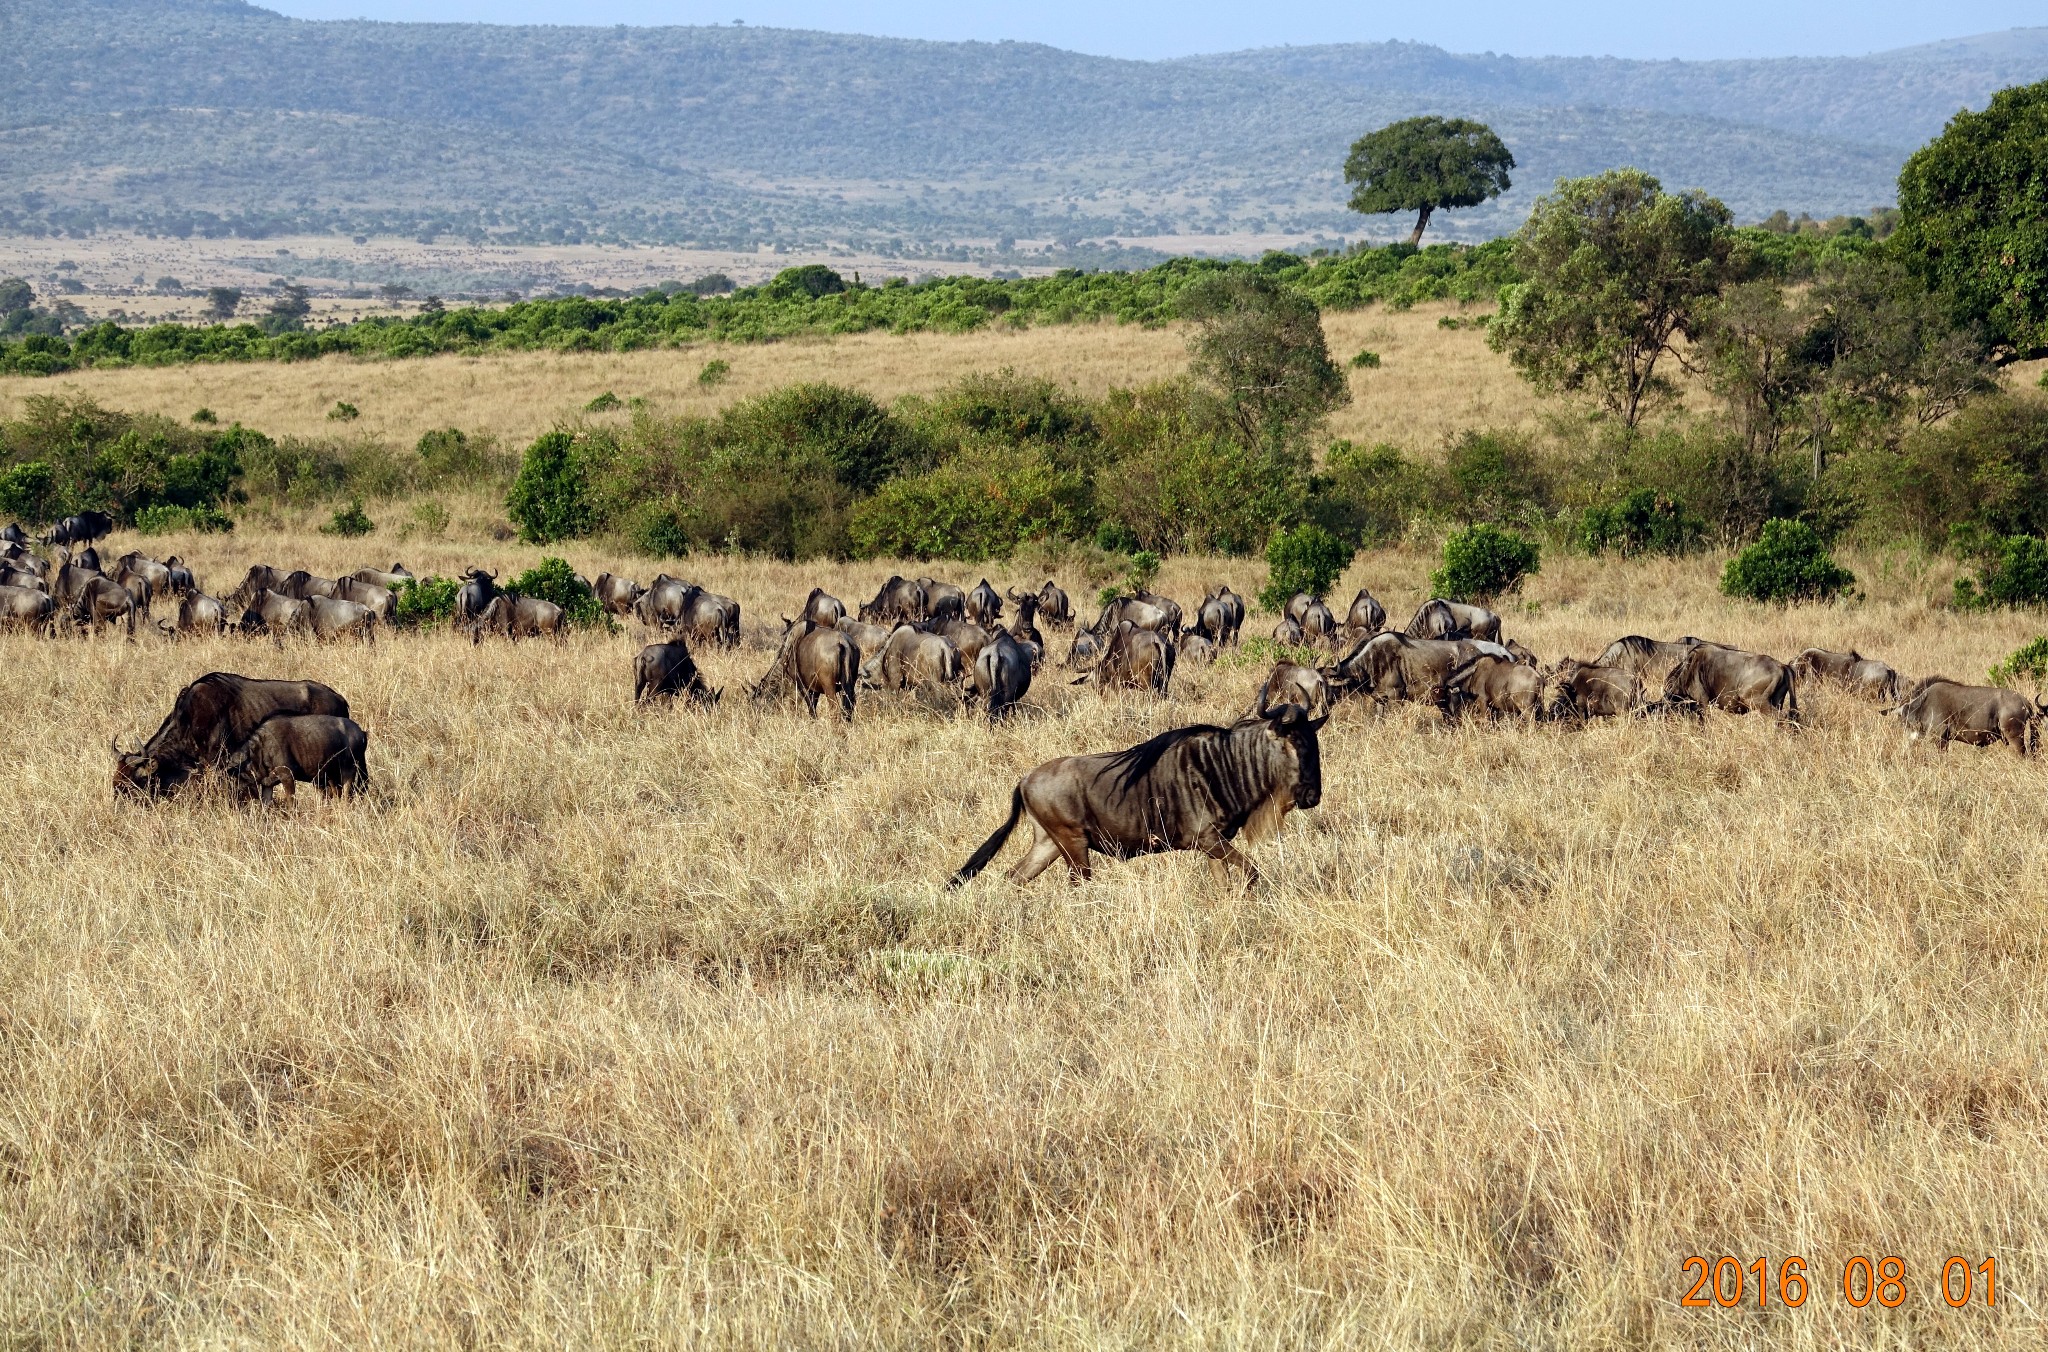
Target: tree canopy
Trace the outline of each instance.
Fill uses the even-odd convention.
[[[1489,329],[1489,343],[1541,390],[1591,393],[1632,428],[1649,400],[1669,387],[1656,368],[1678,338],[1694,339],[1729,273],[1733,241],[1729,208],[1699,191],[1666,194],[1655,177],[1634,169],[1621,169],[1590,177],[1560,181],[1555,191],[1539,200],[1516,238],[1515,264],[1525,281],[1506,290],[1501,313]]]
[[[1476,206],[1508,189],[1515,159],[1497,135],[1485,124],[1465,119],[1425,116],[1401,120],[1364,136],[1354,143],[1344,166],[1345,181],[1357,185],[1349,203],[1350,209],[1366,214],[1412,211],[1419,213],[1409,243],[1418,245],[1434,210]]]
[[[1190,339],[1191,371],[1220,398],[1226,419],[1246,447],[1293,442],[1333,409],[1349,402],[1348,384],[1328,353],[1318,308],[1312,300],[1256,272],[1227,272],[1208,277],[1182,293],[1175,308],[1197,326]]]
[[[1893,243],[1910,268],[1947,298],[1958,322],[1982,328],[1989,342],[2009,357],[2026,357],[2048,351],[2048,81],[1999,91],[1984,112],[1958,112],[1940,136],[1916,152],[1900,172],[1898,194],[1903,221]]]

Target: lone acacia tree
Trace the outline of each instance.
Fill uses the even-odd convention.
[[[1409,244],[1418,245],[1435,209],[1476,206],[1508,189],[1515,159],[1495,133],[1484,124],[1470,120],[1423,116],[1396,122],[1364,136],[1354,143],[1344,166],[1345,181],[1357,185],[1348,206],[1366,215],[1412,210],[1418,213]]]

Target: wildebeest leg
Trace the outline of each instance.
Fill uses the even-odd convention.
[[[1224,865],[1235,865],[1245,873],[1244,887],[1248,890],[1258,885],[1260,878],[1259,871],[1252,861],[1231,843],[1212,829],[1197,846],[1210,859]]]
[[[810,716],[815,719],[818,714],[819,692],[812,688],[804,688],[803,693],[808,705]]]
[[[1055,861],[1062,857],[1063,850],[1044,829],[1034,823],[1035,833],[1033,842],[1023,858],[1008,871],[1008,878],[1014,883],[1027,883],[1033,880]]]

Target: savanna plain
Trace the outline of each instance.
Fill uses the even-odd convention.
[[[1526,729],[1443,725],[1431,710],[1342,703],[1322,734],[1324,802],[1251,851],[1266,880],[1250,892],[1190,854],[1100,864],[1089,884],[942,883],[1005,814],[1015,778],[1050,756],[1123,747],[1168,727],[1240,716],[1266,668],[1246,657],[1179,671],[1171,700],[1102,695],[1043,670],[1018,717],[997,728],[937,701],[866,694],[851,726],[745,698],[809,586],[864,600],[891,571],[1092,592],[1058,555],[999,565],[786,564],[706,555],[670,567],[742,602],[744,646],[698,654],[725,699],[713,710],[631,706],[636,628],[523,643],[398,633],[371,645],[0,636],[0,974],[0,1326],[24,1346],[819,1346],[2040,1347],[2047,1252],[2048,770],[2002,749],[1936,751],[1847,693],[1802,689],[1803,729],[1735,716]],[[1846,554],[1862,593],[1841,605],[1762,609],[1718,594],[1719,556],[1627,562],[1557,554],[1505,609],[1508,631],[1546,658],[1593,655],[1620,633],[1698,634],[1781,657],[1816,644],[1971,680],[2038,630],[2038,616],[1945,609],[1953,564],[1916,554]],[[321,679],[346,695],[371,738],[368,797],[252,811],[210,792],[153,807],[112,801],[108,740],[146,737],[184,683],[209,670]],[[278,513],[252,513],[234,535],[161,539],[218,595],[255,560],[331,574],[400,557],[419,574],[527,567],[540,552],[494,539],[473,503],[444,538],[334,540]],[[1770,1291],[1732,1306],[1685,1307],[1688,1255],[1769,1261]],[[1334,593],[1370,586],[1399,618],[1427,595],[1427,552],[1362,553]],[[1262,563],[1173,558],[1155,585],[1186,602],[1215,580],[1255,592]],[[1853,1257],[1904,1259],[1904,1298],[1852,1306],[1840,1278]],[[1943,1301],[1948,1258],[1996,1259],[1996,1303]],[[583,571],[654,572],[650,562],[573,544],[554,549]],[[237,372],[244,382],[378,375],[326,364]],[[1783,1305],[1779,1264],[1807,1260],[1805,1303]]]

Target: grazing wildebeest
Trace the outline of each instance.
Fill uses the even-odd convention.
[[[1122,688],[1145,690],[1163,698],[1168,694],[1176,655],[1175,646],[1162,634],[1138,627],[1128,620],[1122,620],[1112,629],[1100,658],[1084,680],[1093,682],[1103,690]]]
[[[1318,733],[1323,724],[1292,704],[1260,710],[1229,728],[1200,725],[1172,730],[1122,752],[1056,758],[1025,774],[1013,791],[1009,816],[949,881],[948,888],[963,886],[990,863],[1028,812],[1035,836],[1025,856],[1008,872],[1012,882],[1027,883],[1057,860],[1064,859],[1074,882],[1091,877],[1090,850],[1121,858],[1172,850],[1193,850],[1243,871],[1248,889],[1260,878],[1255,864],[1231,843],[1241,832],[1251,844],[1277,832],[1290,809],[1313,809],[1322,798]]]
[[[260,564],[251,566],[241,583],[221,599],[232,608],[251,606],[263,591],[267,590],[283,594],[282,589],[288,574],[282,570]]]
[[[115,579],[108,579],[116,582],[130,597],[138,617],[146,617],[150,614],[151,594],[148,582],[140,575],[129,573]]]
[[[336,580],[331,599],[338,602],[349,602],[369,610],[375,615],[379,623],[390,623],[396,595],[388,588],[349,576]]]
[[[646,587],[638,589],[631,611],[641,622],[653,628],[668,629],[681,624],[689,601],[700,588],[664,573],[659,575]]]
[[[1628,635],[1614,641],[1595,660],[1594,665],[1602,667],[1619,667],[1633,671],[1647,682],[1654,683],[1666,676],[1701,641],[1690,637],[1675,641],[1659,641],[1640,635]]]
[[[631,613],[644,590],[635,580],[605,572],[599,574],[593,583],[593,594],[607,613],[621,617]]]
[[[315,596],[305,600],[307,627],[316,639],[322,641],[336,641],[345,637],[353,637],[374,643],[379,617],[371,608],[354,602]]]
[[[949,638],[905,624],[894,630],[878,655],[868,661],[860,670],[860,675],[881,688],[891,690],[960,685],[965,668],[961,649]]]
[[[1673,704],[1712,707],[1739,714],[1766,709],[1786,724],[1797,725],[1799,718],[1796,685],[1790,667],[1769,656],[1703,643],[1695,645],[1665,679],[1664,698]]]
[[[42,543],[49,545],[67,546],[91,543],[108,535],[114,527],[113,517],[103,512],[87,511],[63,519],[55,524],[43,538]]]
[[[24,548],[9,546],[1,556],[8,567],[46,578],[50,571],[50,563],[38,555]]]
[[[1069,670],[1090,670],[1100,659],[1103,648],[1103,640],[1090,629],[1083,627],[1076,630],[1068,655],[1063,664]]]
[[[1297,592],[1287,601],[1282,611],[1282,618],[1301,624],[1308,608],[1317,598],[1313,594],[1306,592]]]
[[[19,586],[0,584],[0,624],[12,628],[38,628],[47,631],[54,627],[56,604],[52,597],[40,590]]]
[[[1337,631],[1337,624],[1333,613],[1320,597],[1315,597],[1303,610],[1300,623],[1304,636],[1311,643],[1327,646],[1333,644]]]
[[[1408,637],[1443,640],[1470,638],[1498,643],[1500,639],[1501,619],[1499,615],[1483,607],[1437,598],[1424,602],[1411,620],[1405,631]]]
[[[1567,658],[1560,661],[1551,674],[1553,694],[1549,712],[1551,718],[1563,721],[1580,722],[1591,717],[1612,717],[1631,714],[1644,706],[1645,691],[1643,679],[1633,668],[1581,662]]]
[[[280,591],[282,595],[299,600],[310,600],[316,597],[334,599],[337,580],[315,576],[304,570],[296,570],[288,574]]]
[[[1275,626],[1272,632],[1273,641],[1279,644],[1289,646],[1305,646],[1306,638],[1301,624],[1296,620],[1283,617]]]
[[[1189,640],[1197,638],[1213,646],[1222,642],[1229,628],[1229,608],[1223,601],[1211,593],[1205,596],[1195,611],[1195,623],[1182,634],[1183,649]]]
[[[1165,596],[1146,589],[1141,589],[1133,595],[1135,600],[1154,607],[1163,613],[1165,620],[1159,631],[1176,640],[1184,624],[1184,612],[1179,603]]]
[[[723,692],[711,689],[694,660],[685,641],[677,639],[644,647],[636,656],[634,663],[635,685],[633,699],[637,702],[682,696],[694,704],[715,705]]]
[[[1347,638],[1354,643],[1377,634],[1385,627],[1386,613],[1383,606],[1367,589],[1361,588],[1355,596],[1347,612],[1343,625]]]
[[[1071,603],[1066,593],[1048,579],[1037,593],[1037,614],[1050,625],[1061,626],[1071,623],[1074,617]]]
[[[917,627],[927,632],[942,636],[955,645],[960,654],[964,670],[970,670],[989,640],[990,632],[979,625],[962,617],[941,621],[932,621]]]
[[[273,789],[282,789],[285,804],[292,801],[296,782],[311,782],[325,795],[356,796],[367,790],[369,779],[366,761],[367,733],[347,716],[279,713],[263,720],[243,743],[225,758],[220,769],[235,783],[238,797],[243,801],[268,799]]]
[[[1797,655],[1791,664],[1795,676],[1802,681],[1816,679],[1833,681],[1858,694],[1889,704],[1899,704],[1899,677],[1897,672],[1884,663],[1865,658],[1858,652],[1839,653],[1810,647]]]
[[[1536,653],[1515,639],[1508,639],[1501,646],[1507,650],[1513,660],[1533,669],[1541,667]]]
[[[1184,631],[1177,646],[1177,664],[1193,662],[1198,665],[1208,665],[1214,661],[1219,651],[1217,644],[1205,634],[1194,629]]]
[[[490,604],[499,594],[495,580],[497,575],[475,567],[463,573],[463,583],[456,595],[454,622],[457,628],[475,624]]]
[[[1476,708],[1493,720],[1512,717],[1533,725],[1542,710],[1543,678],[1530,666],[1491,652],[1480,652],[1462,662],[1448,674],[1441,686],[1440,709],[1453,716],[1461,716],[1470,708]]]
[[[400,563],[395,563],[389,571],[366,567],[359,569],[349,575],[353,580],[389,589],[395,588],[407,581],[414,580],[414,575]]]
[[[111,576],[115,581],[124,582],[131,576],[141,578],[145,585],[147,595],[150,599],[171,594],[171,571],[166,565],[136,551],[132,551],[116,560]]]
[[[96,570],[82,567],[75,563],[67,561],[60,566],[49,580],[49,593],[60,607],[69,608],[75,606],[91,583],[103,577]]]
[[[1407,700],[1441,705],[1441,690],[1454,667],[1485,650],[1505,658],[1507,650],[1495,644],[1481,644],[1472,640],[1439,640],[1417,639],[1387,630],[1359,644],[1339,662],[1322,670],[1337,692],[1367,694],[1379,701]]]
[[[661,629],[680,628],[690,640],[701,645],[736,647],[740,637],[740,606],[730,598],[708,592],[696,585],[663,574],[657,576],[635,604],[634,613],[644,624]]]
[[[272,714],[324,714],[347,717],[349,703],[331,688],[317,682],[261,680],[218,671],[199,678],[181,690],[170,713],[147,742],[135,752],[123,752],[116,741],[112,747],[117,760],[113,787],[120,793],[162,795],[172,792],[203,766],[217,766]]]
[[[937,623],[965,618],[966,593],[958,586],[921,577],[916,581],[923,594],[925,603],[922,618]]]
[[[244,634],[267,632],[280,639],[288,633],[305,629],[308,623],[306,603],[283,596],[273,591],[265,590],[259,594],[244,612],[238,626]]]
[[[919,622],[926,615],[926,597],[924,587],[917,581],[893,575],[880,588],[875,598],[859,607],[857,616],[860,621],[891,629],[898,624]]]
[[[1901,705],[1881,712],[1896,713],[1915,741],[1931,735],[1943,751],[1951,739],[1985,747],[2002,741],[2024,757],[2038,737],[2034,729],[2047,708],[2008,688],[1967,685],[1937,676],[1917,681]]]
[[[998,630],[972,666],[972,688],[975,695],[986,700],[988,717],[991,723],[1001,721],[1029,690],[1034,656],[1029,644],[1018,641],[1010,631]]]
[[[783,634],[773,663],[751,692],[756,700],[773,699],[791,689],[804,699],[815,719],[821,696],[837,695],[843,719],[850,722],[854,716],[858,679],[858,656],[852,640],[835,628],[824,628],[807,621],[785,621]]]
[[[967,593],[964,603],[964,617],[988,630],[998,626],[1002,615],[1003,599],[984,577]]]
[[[849,637],[855,644],[859,663],[863,666],[881,652],[894,630],[844,616],[834,627]]]
[[[181,597],[196,590],[196,579],[179,555],[173,555],[162,561],[168,572],[168,585],[170,593]]]
[[[1321,670],[1315,667],[1284,660],[1276,664],[1272,672],[1257,690],[1252,706],[1254,715],[1260,709],[1277,708],[1284,704],[1298,705],[1310,716],[1327,715],[1333,700],[1332,688]]]
[[[70,609],[73,619],[90,631],[125,620],[129,638],[134,638],[141,610],[128,588],[103,576],[93,575],[79,592]]]
[[[807,597],[803,611],[803,617],[821,626],[833,627],[847,614],[843,603],[820,588],[814,587]]]
[[[184,593],[180,600],[177,619],[175,625],[159,623],[165,633],[173,635],[196,635],[219,634],[228,627],[228,610],[222,601],[195,590]]]
[[[15,545],[27,545],[30,539],[18,522],[10,521],[6,527],[0,529],[0,542]]]
[[[560,638],[566,633],[565,613],[560,605],[538,598],[501,593],[494,597],[471,627],[472,643],[480,643],[482,634],[487,631],[512,639],[545,636]]]

